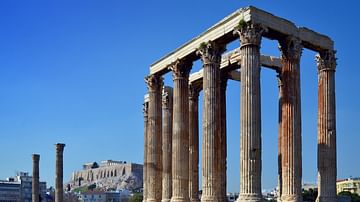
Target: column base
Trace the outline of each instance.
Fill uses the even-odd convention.
[[[190,202],[190,200],[187,196],[186,198],[184,197],[172,197],[171,200],[171,202]]]
[[[170,199],[162,199],[161,202],[170,202],[172,200]]]
[[[161,202],[161,200],[157,200],[152,198],[149,198],[145,201],[148,202]]]
[[[263,200],[261,195],[257,194],[240,194],[237,200],[235,201],[238,202],[262,202]]]
[[[190,202],[200,202],[200,199],[198,198],[190,198]]]
[[[283,195],[281,198],[281,202],[302,202],[302,196],[300,195],[301,196],[297,195]]]
[[[321,197],[317,197],[316,202],[337,202],[337,198],[335,195],[334,197],[328,196],[319,196]]]
[[[202,196],[201,198],[201,202],[220,202],[218,197],[214,196]]]

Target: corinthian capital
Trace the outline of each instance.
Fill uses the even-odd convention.
[[[260,46],[262,37],[262,35],[266,30],[265,28],[258,24],[254,24],[250,22],[246,23],[241,21],[239,24],[239,26],[235,31],[239,36],[240,38],[241,46],[252,45]]]
[[[170,65],[169,69],[172,71],[173,75],[173,79],[177,79],[182,78],[188,79],[190,71],[192,67],[192,61],[185,59],[178,59],[171,65]]]
[[[190,84],[189,87],[189,99],[192,100],[196,100],[197,102],[199,95],[200,91],[202,86],[195,84]]]
[[[299,38],[293,36],[289,36],[284,39],[279,41],[279,49],[281,52],[281,57],[290,60],[299,60],[301,56],[303,47]]]
[[[225,50],[225,45],[215,43],[211,41],[209,41],[209,42],[201,44],[196,53],[200,56],[201,60],[204,65],[214,63],[220,63],[221,61],[221,55],[226,49]]]
[[[318,70],[318,71],[325,70],[330,70],[334,71],[336,67],[336,60],[337,58],[335,57],[336,51],[334,50],[329,50],[321,52],[320,53],[316,55],[316,59]]]
[[[145,83],[147,84],[148,90],[149,91],[161,90],[161,89],[163,85],[163,78],[161,76],[155,75],[150,75],[145,77]]]

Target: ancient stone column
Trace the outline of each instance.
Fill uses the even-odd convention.
[[[145,78],[148,88],[149,99],[147,133],[148,133],[147,164],[147,182],[146,186],[147,192],[147,202],[160,202],[162,195],[162,94],[163,80],[161,76],[155,75],[151,75]]]
[[[281,143],[282,145],[282,141],[281,136],[282,138],[281,131],[282,131],[281,126],[282,115],[281,111],[282,106],[281,99],[283,97],[282,94],[282,87],[283,89],[282,83],[280,78],[281,72],[279,71],[277,71],[278,75],[277,76],[279,92],[278,118],[278,190],[278,196],[281,197],[282,193],[282,168],[281,161],[282,163],[282,158],[281,151],[282,153],[282,148]],[[280,201],[281,198],[280,197],[278,201]]]
[[[336,153],[336,121],[335,90],[335,72],[336,64],[335,51],[331,50],[322,52],[316,57],[317,61],[318,69],[318,140],[318,194],[317,202],[336,202],[336,178],[337,174]]]
[[[220,88],[220,129],[221,133],[220,142],[220,159],[219,164],[220,168],[220,201],[225,202],[227,201],[226,190],[227,192],[227,180],[226,182],[227,176],[227,142],[226,115],[226,92],[228,76],[227,72],[221,75]]]
[[[148,122],[148,112],[149,98],[147,93],[144,98],[143,112],[144,116],[144,157],[143,176],[143,202],[146,202],[147,198],[147,189],[146,182],[148,181],[147,174],[147,170],[148,164],[147,159],[148,143],[149,145],[148,138],[147,128]]]
[[[173,90],[170,86],[165,86],[163,90],[162,104],[163,116],[162,142],[163,167],[162,180],[162,202],[168,202],[171,200],[172,192],[172,131],[173,123],[172,125],[173,113]]]
[[[256,202],[262,200],[261,185],[261,111],[260,88],[260,47],[262,36],[264,29],[257,25],[249,23],[242,25],[238,31],[241,43],[240,50],[242,56],[241,65],[241,83],[240,130],[240,191],[238,201],[249,201]]]
[[[194,84],[189,85],[189,196],[191,202],[199,202],[199,145],[199,127],[198,108],[198,104],[199,92],[202,87]]]
[[[281,84],[281,96],[280,100],[281,106],[281,126],[280,130],[281,138],[281,171],[282,175],[281,179],[282,183],[281,192],[282,190],[281,200],[284,202],[297,202],[302,201],[302,168],[301,124],[301,108],[300,85],[300,60],[302,49],[301,41],[297,38],[290,36],[280,41],[280,47],[282,63],[282,67],[280,76]]]
[[[34,154],[32,155],[33,165],[32,183],[32,201],[35,202],[39,202],[39,165],[40,155],[38,154]]]
[[[61,143],[57,143],[56,145],[55,143],[56,149],[56,164],[55,183],[55,202],[63,202],[63,190],[64,192],[63,185],[63,153],[65,145],[66,144]]]
[[[225,47],[210,41],[210,42],[200,45],[198,52],[199,55],[203,64],[203,93],[204,91],[203,100],[203,132],[202,155],[202,191],[201,201],[205,202],[208,201],[214,202],[215,201],[219,201],[220,197],[220,169],[218,155],[222,149],[219,147],[221,134],[220,127],[220,67],[221,55],[224,51]]]
[[[189,166],[189,121],[188,123],[189,115],[189,102],[188,98],[189,96],[188,89],[189,73],[191,69],[192,65],[192,61],[182,60],[178,60],[170,67],[173,75],[174,88],[173,93],[173,133],[172,156],[172,195],[171,202],[189,202],[189,172],[188,174]]]

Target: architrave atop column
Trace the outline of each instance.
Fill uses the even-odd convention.
[[[146,186],[147,190],[147,202],[160,202],[162,195],[162,100],[162,94],[163,78],[158,75],[150,75],[145,78],[148,88],[149,99],[147,132],[148,136],[147,161],[147,182]]]
[[[189,154],[189,98],[188,100],[189,93],[188,91],[189,75],[192,65],[192,61],[184,60],[178,60],[170,66],[171,71],[172,69],[174,86],[173,95],[173,134],[172,157],[172,195],[171,202],[188,202],[189,200]]]
[[[331,50],[322,52],[316,56],[318,71],[318,195],[317,202],[337,202],[336,193],[336,178],[337,174],[336,151],[336,121],[335,90],[335,72],[336,64],[335,51]]]
[[[279,131],[281,138],[281,176],[281,188],[282,193],[281,197],[281,201],[286,202],[302,202],[302,165],[301,122],[301,108],[300,75],[300,59],[302,51],[301,41],[297,38],[292,36],[289,36],[284,39],[279,41],[279,48],[281,52],[282,65],[280,77],[281,83],[280,88],[281,96],[280,100],[281,108],[281,119],[280,123],[281,127]]]
[[[261,182],[261,171],[262,167],[261,160],[261,109],[260,86],[260,46],[262,37],[262,33],[266,30],[259,25],[251,23],[243,23],[237,32],[240,37],[240,51],[242,56],[241,65],[241,83],[240,135],[240,193],[237,201],[247,201],[258,202],[262,201]]]
[[[219,44],[210,41],[207,43],[201,44],[197,52],[203,64],[203,93],[204,91],[203,100],[203,125],[202,164],[203,169],[202,176],[202,191],[201,201],[204,202],[208,201],[214,202],[220,200],[220,168],[219,164],[220,142],[221,137],[220,130],[220,67],[221,55],[225,50],[225,45]]]

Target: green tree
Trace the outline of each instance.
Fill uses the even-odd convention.
[[[134,193],[133,196],[130,197],[129,202],[142,202],[143,198],[142,193]]]
[[[352,193],[348,191],[343,191],[341,192],[337,195],[342,196],[349,196],[351,198],[351,202],[360,202],[360,196],[356,193]]]

